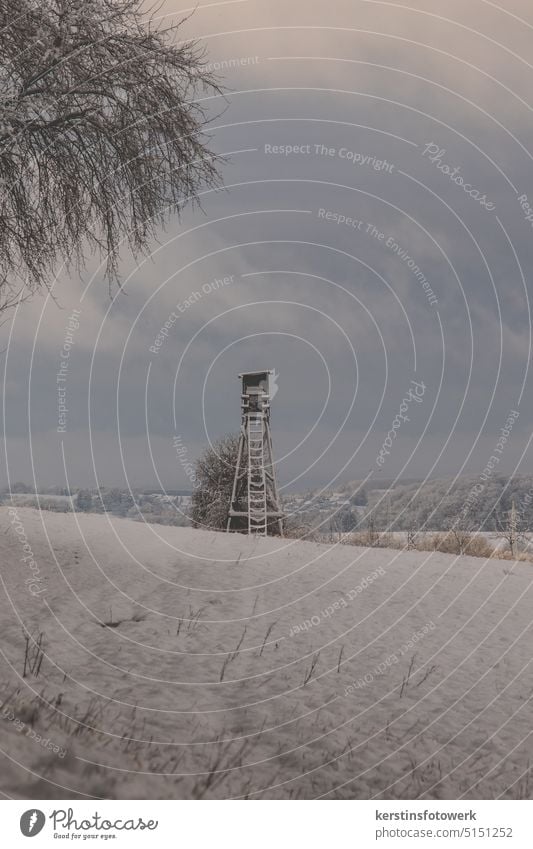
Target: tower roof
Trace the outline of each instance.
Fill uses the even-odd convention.
[[[272,369],[266,369],[264,370],[245,372],[240,374],[237,376],[241,379],[245,377],[251,377],[270,374],[274,374]]]

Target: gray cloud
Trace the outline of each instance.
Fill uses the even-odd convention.
[[[127,477],[135,484],[161,481],[172,488],[188,484],[171,451],[175,422],[193,458],[206,441],[238,427],[239,389],[236,374],[246,368],[273,367],[280,372],[280,390],[273,408],[274,439],[283,484],[301,475],[298,487],[367,473],[411,378],[425,381],[424,404],[399,436],[385,473],[413,476],[483,468],[490,447],[511,408],[522,412],[502,465],[510,472],[526,445],[532,409],[528,380],[530,316],[527,297],[533,233],[518,199],[525,192],[532,204],[529,95],[533,60],[529,28],[512,16],[529,17],[525,1],[500,10],[487,3],[431,2],[418,12],[390,3],[336,1],[328,7],[300,2],[264,4],[252,1],[198,10],[185,27],[207,47],[209,61],[221,63],[230,90],[225,109],[213,122],[215,149],[230,154],[223,172],[228,191],[205,194],[202,211],[189,209],[162,234],[151,258],[140,264],[123,255],[124,292],[110,302],[98,267],[88,266],[83,281],[63,272],[53,288],[57,301],[38,299],[14,315],[6,358],[6,431],[10,478],[31,477],[27,440],[31,436],[37,481],[62,483],[61,439],[67,456],[67,472],[72,484],[95,482],[88,433],[90,423],[97,479],[104,483],[123,482],[122,449]],[[68,365],[66,433],[57,433],[57,373],[71,309],[82,309]],[[180,314],[156,355],[149,349],[173,310]],[[456,171],[478,196],[468,195],[446,170]],[[442,152],[433,162],[423,150],[432,142]],[[430,302],[419,275],[427,280],[439,304]],[[519,469],[529,472],[527,451]],[[166,10],[175,14],[179,4],[167,3]],[[211,102],[214,115],[224,103]]]

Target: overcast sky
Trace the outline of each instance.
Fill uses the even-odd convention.
[[[214,116],[212,149],[227,156],[222,171],[226,190],[202,196],[202,209],[186,208],[180,221],[172,219],[149,258],[137,264],[125,251],[122,264],[124,292],[111,302],[99,265],[90,262],[82,279],[62,272],[53,286],[54,299],[41,297],[22,307],[3,328],[6,449],[1,478],[49,484],[190,487],[173,443],[178,434],[192,461],[208,440],[239,429],[239,371],[273,368],[280,374],[272,411],[273,440],[282,486],[294,490],[364,477],[418,477],[483,472],[512,410],[518,413],[497,462],[502,472],[532,473],[529,291],[532,283],[533,205],[533,9],[528,1],[414,0],[413,4],[352,0],[311,3],[307,0],[231,0],[200,5],[182,31],[199,39],[229,87],[227,97],[206,103]],[[160,346],[154,342],[173,311],[178,317]],[[168,0],[162,11],[177,15],[186,5]],[[58,420],[58,386],[68,411]]]

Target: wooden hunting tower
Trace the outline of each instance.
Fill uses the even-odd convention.
[[[270,375],[274,373],[269,370],[238,375],[242,382],[241,405],[241,429],[237,461],[227,525],[227,531],[238,531],[250,534],[266,536],[269,532],[283,535],[282,513],[274,468],[270,427]]]

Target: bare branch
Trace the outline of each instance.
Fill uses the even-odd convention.
[[[205,131],[209,118],[200,96],[221,94],[216,79],[205,70],[203,54],[193,42],[181,43],[175,38],[180,22],[160,29],[142,7],[142,0],[0,0],[0,297],[0,310],[4,308],[3,292],[15,292],[21,284],[28,293],[44,286],[59,262],[80,265],[87,253],[95,251],[105,256],[109,281],[118,281],[117,252],[125,241],[134,253],[146,250],[158,227],[186,201],[197,199],[201,187],[219,185],[218,158],[210,152]]]

